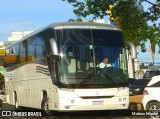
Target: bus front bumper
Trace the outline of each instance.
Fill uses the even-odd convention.
[[[59,105],[57,109],[57,111],[61,111],[62,110],[67,111],[71,110],[75,111],[74,110],[78,111],[85,110],[109,110],[124,109],[128,109],[129,105],[129,97],[127,96],[124,96],[120,97],[114,97],[107,99],[86,99],[76,98],[78,99],[74,98],[72,99],[60,98]]]

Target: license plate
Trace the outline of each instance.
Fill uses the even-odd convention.
[[[93,101],[92,104],[95,105],[104,105],[104,101]]]

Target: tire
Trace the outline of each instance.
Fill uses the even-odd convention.
[[[149,110],[160,110],[160,103],[158,102],[152,102],[148,104],[146,109]]]
[[[150,112],[152,113],[157,112],[159,113],[157,114],[159,114],[160,108],[160,102],[152,102],[148,104],[147,105],[146,109]],[[150,116],[153,118],[159,118],[160,115],[155,115]]]
[[[43,112],[44,116],[51,115],[53,115],[53,113],[50,109],[49,111],[48,98],[46,97],[42,99],[41,108]]]

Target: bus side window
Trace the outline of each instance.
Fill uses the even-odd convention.
[[[5,56],[9,55],[9,49],[6,49],[5,52]]]
[[[21,42],[20,47],[20,63],[25,63],[27,60],[26,53],[27,49],[26,51],[27,46],[27,42],[26,41],[22,41],[24,42]]]
[[[16,57],[15,62],[17,65],[20,61],[19,56],[19,52],[20,44],[19,43],[17,44],[14,46],[13,45],[13,50],[15,57]]]
[[[43,37],[39,35],[37,35],[36,38],[36,59],[44,57],[45,46]]]
[[[14,55],[13,47],[12,46],[9,50],[9,54],[12,55]]]
[[[35,37],[32,37],[27,40],[28,42],[28,61],[34,61],[36,59],[36,55],[35,52],[36,54],[36,50],[35,46],[36,42]]]

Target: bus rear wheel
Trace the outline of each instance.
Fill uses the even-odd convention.
[[[50,110],[49,109],[48,98],[46,97],[42,99],[41,108],[43,110],[43,114],[46,116],[49,115],[53,115],[53,112]]]

